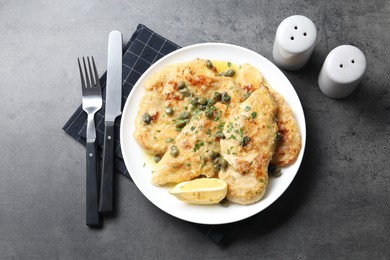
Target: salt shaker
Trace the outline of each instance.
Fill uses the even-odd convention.
[[[366,59],[364,53],[356,47],[349,45],[342,45],[333,49],[326,58],[319,74],[318,83],[320,88],[323,93],[332,98],[343,98],[351,94],[363,78],[366,68]]]
[[[293,15],[283,20],[278,27],[275,38],[273,50],[273,57],[276,64],[280,67],[284,69],[293,71],[302,68],[308,61],[314,49],[317,38],[317,32],[316,27],[310,19],[301,15]]]

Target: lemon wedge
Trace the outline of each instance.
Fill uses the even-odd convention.
[[[178,199],[188,203],[197,204],[214,204],[218,203],[223,199],[224,199],[227,193],[227,186],[226,182],[216,178],[202,178],[180,183],[170,190],[169,193],[177,197]]]

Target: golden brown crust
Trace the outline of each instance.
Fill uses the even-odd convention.
[[[273,95],[278,106],[277,113],[277,122],[279,130],[278,131],[280,135],[280,139],[277,144],[276,150],[271,163],[279,167],[284,167],[290,165],[295,162],[299,154],[301,147],[301,140],[299,130],[291,108],[287,105],[284,99],[279,93],[273,92]]]
[[[174,145],[178,147],[179,154],[175,157],[170,154],[170,149],[165,153],[154,172],[152,175],[152,183],[155,185],[164,185],[168,183],[176,183],[190,180],[201,175],[208,177],[214,177],[213,165],[212,162],[207,160],[207,154],[211,151],[218,153],[220,152],[220,146],[218,141],[216,141],[215,132],[218,131],[218,126],[220,122],[208,119],[203,112],[199,112],[189,123],[189,124],[185,126],[170,146]],[[219,112],[224,114],[225,106],[219,104],[215,105]]]
[[[275,121],[275,116],[277,107],[275,102],[267,87],[261,85],[249,98],[238,106],[230,115],[227,119],[224,131],[226,139],[220,141],[221,147],[221,153],[225,159],[229,162],[229,168],[225,171],[219,172],[219,178],[228,183],[228,188],[227,199],[239,204],[248,204],[253,203],[261,199],[265,191],[268,180],[268,165],[272,157],[276,145],[275,138],[277,131],[277,125]],[[246,144],[242,143],[244,138],[249,138]]]

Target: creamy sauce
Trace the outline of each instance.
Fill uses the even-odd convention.
[[[157,165],[157,164],[154,160],[154,156],[149,154],[145,152],[143,152],[145,161],[145,165],[146,163],[153,172],[154,170]]]

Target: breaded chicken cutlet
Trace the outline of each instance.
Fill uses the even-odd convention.
[[[300,149],[300,138],[298,129],[291,110],[280,95],[265,85],[261,73],[250,64],[221,68],[206,60],[197,59],[190,62],[167,66],[148,79],[144,86],[145,90],[136,119],[135,139],[147,153],[162,157],[152,176],[152,184],[159,185],[183,182],[199,177],[218,177],[228,183],[227,199],[240,204],[248,204],[258,201],[264,193],[268,180],[267,169],[271,160],[279,166],[289,165],[296,159]]]

